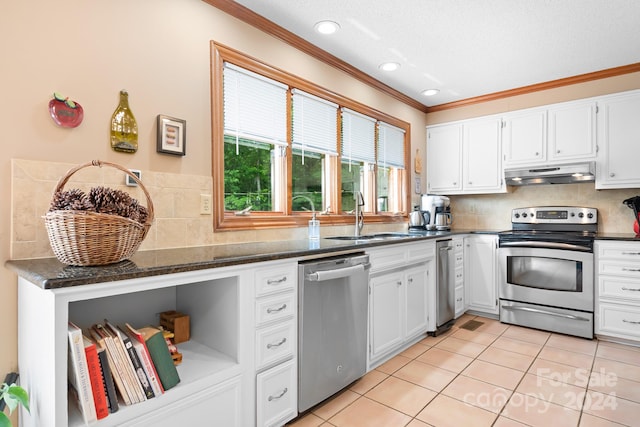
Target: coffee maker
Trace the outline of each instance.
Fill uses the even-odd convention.
[[[430,230],[437,230],[442,231],[451,229],[452,219],[450,207],[450,199],[445,196],[425,194],[421,196],[421,204],[420,209],[423,213],[423,217],[425,222],[425,229]]]

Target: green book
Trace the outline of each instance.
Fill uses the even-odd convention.
[[[162,332],[157,328],[150,326],[137,329],[143,336],[152,360],[164,390],[168,390],[180,382],[180,379]]]

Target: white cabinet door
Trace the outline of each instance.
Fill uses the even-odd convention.
[[[462,124],[447,125],[431,127],[427,129],[427,187],[429,193],[441,194],[453,191],[458,191],[462,189]]]
[[[598,101],[598,142],[600,149],[597,171],[596,189],[614,188],[633,188],[640,187],[640,168],[637,163],[640,158],[640,91],[634,91],[623,94],[604,98]]]
[[[501,157],[501,121],[498,117],[488,118],[464,122],[463,157],[463,193],[478,193],[499,192],[505,190]]]
[[[402,343],[403,339],[403,334],[402,327],[404,311],[404,301],[402,296],[403,276],[402,272],[393,272],[374,277],[370,281],[371,296],[370,305],[370,320],[371,346],[370,357],[372,360],[394,347]]]
[[[546,109],[530,109],[507,114],[504,118],[503,140],[504,146],[504,166],[520,166],[534,164],[542,164],[546,159],[546,127],[547,113]]]
[[[429,271],[427,266],[433,263],[428,264],[422,264],[407,270],[405,274],[406,276],[405,298],[406,316],[406,329],[405,338],[410,338],[426,331],[427,329],[427,287]]]
[[[466,285],[469,291],[469,309],[492,314],[498,314],[496,269],[496,252],[497,236],[471,236],[465,238],[465,277]]]
[[[560,104],[551,107],[548,111],[548,152],[549,162],[567,162],[585,160],[595,160],[596,154],[596,101],[592,99],[585,101],[579,101]]]

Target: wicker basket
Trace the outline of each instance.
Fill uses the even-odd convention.
[[[64,186],[72,175],[79,170],[91,166],[109,166],[121,170],[135,180],[143,191],[146,197],[148,216],[145,224],[121,216],[87,211],[69,210],[59,210],[47,212],[44,218],[49,240],[54,253],[60,262],[70,265],[81,266],[93,266],[111,264],[127,259],[134,254],[146,236],[154,218],[154,208],[149,194],[142,182],[133,174],[126,169],[116,164],[95,160],[70,169],[59,181],[54,191],[54,195],[62,190]]]

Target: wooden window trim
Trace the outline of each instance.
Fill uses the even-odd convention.
[[[277,213],[271,212],[252,212],[248,215],[237,215],[224,211],[224,135],[222,131],[224,126],[223,77],[224,61],[253,71],[272,79],[320,97],[405,130],[405,171],[410,167],[410,124],[396,118],[307,81],[212,40],[211,45],[212,160],[213,194],[213,213],[214,231],[223,231],[297,227],[306,226],[311,214],[304,212],[292,212],[289,195],[292,190],[291,178],[288,176],[286,211]],[[366,215],[366,223],[371,224],[398,223],[407,221],[409,208],[411,204],[409,179],[405,179],[405,200],[406,212],[398,213],[378,213]],[[354,224],[354,216],[339,213],[318,216],[322,224],[339,225]],[[340,205],[339,196],[332,190],[330,204],[336,210]],[[291,170],[291,146],[287,146],[287,170]],[[340,181],[340,170],[338,166],[336,176],[330,179],[336,186]],[[291,128],[287,128],[288,141],[291,141]],[[288,107],[287,116],[291,113]]]

